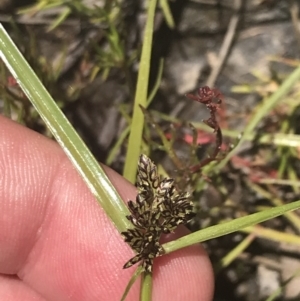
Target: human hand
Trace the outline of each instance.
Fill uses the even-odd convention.
[[[133,252],[122,238],[91,193],[60,147],[54,142],[5,118],[0,116],[0,167],[1,171],[0,182],[0,300],[7,301],[110,301],[119,300],[135,268],[121,269],[125,262],[133,256]],[[195,245],[155,259],[152,301],[168,300],[211,301],[213,292],[213,279],[211,265],[205,252],[199,245]],[[107,168],[106,173],[125,201],[135,198],[135,188],[119,175]],[[139,285],[136,281],[126,300],[134,301],[139,299]],[[182,227],[171,239],[187,233]]]

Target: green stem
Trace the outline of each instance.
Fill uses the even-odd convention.
[[[146,273],[146,272],[142,274],[141,288],[140,293],[140,301],[151,301],[152,297],[152,274],[150,273]]]
[[[153,33],[155,11],[157,0],[150,0],[148,5],[147,20],[145,28],[144,38],[141,57],[140,62],[135,99],[134,103],[133,114],[127,152],[123,175],[128,180],[132,183],[135,183],[137,168],[138,160],[140,153],[140,149],[142,141],[142,136],[144,124],[144,117],[142,112],[139,106],[146,107],[147,103],[148,83],[150,70],[151,52]]]

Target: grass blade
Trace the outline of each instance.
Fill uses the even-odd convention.
[[[218,225],[212,226],[185,236],[175,241],[169,242],[163,245],[163,247],[166,253],[169,253],[185,247],[211,239],[235,232],[245,228],[262,222],[273,218],[282,215],[287,212],[298,209],[300,208],[300,200],[292,203],[256,213],[246,216],[227,222]]]

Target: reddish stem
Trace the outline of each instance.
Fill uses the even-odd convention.
[[[213,129],[216,134],[216,143],[215,148],[211,156],[203,160],[199,163],[189,168],[192,173],[198,172],[206,165],[215,160],[221,148],[223,138],[222,135],[221,129],[217,121],[216,117],[216,113],[219,108],[220,104],[222,103],[223,97],[219,90],[214,88],[212,89],[207,86],[198,89],[198,95],[188,94],[186,96],[191,99],[200,103],[205,104],[210,113],[210,117],[203,122]]]

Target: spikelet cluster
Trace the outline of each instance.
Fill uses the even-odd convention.
[[[145,155],[141,155],[139,159],[137,178],[137,186],[138,192],[135,202],[131,201],[128,202],[128,207],[131,214],[127,216],[133,225],[133,229],[128,229],[122,233],[126,241],[137,254],[125,264],[123,268],[128,268],[140,261],[144,270],[148,272],[152,272],[153,261],[155,257],[164,254],[163,249],[159,242],[160,238],[163,233],[170,233],[174,231],[178,225],[186,223],[193,216],[193,204],[190,199],[190,194],[186,192],[180,193],[176,190],[173,179],[169,178],[161,178],[158,174],[156,165]]]

